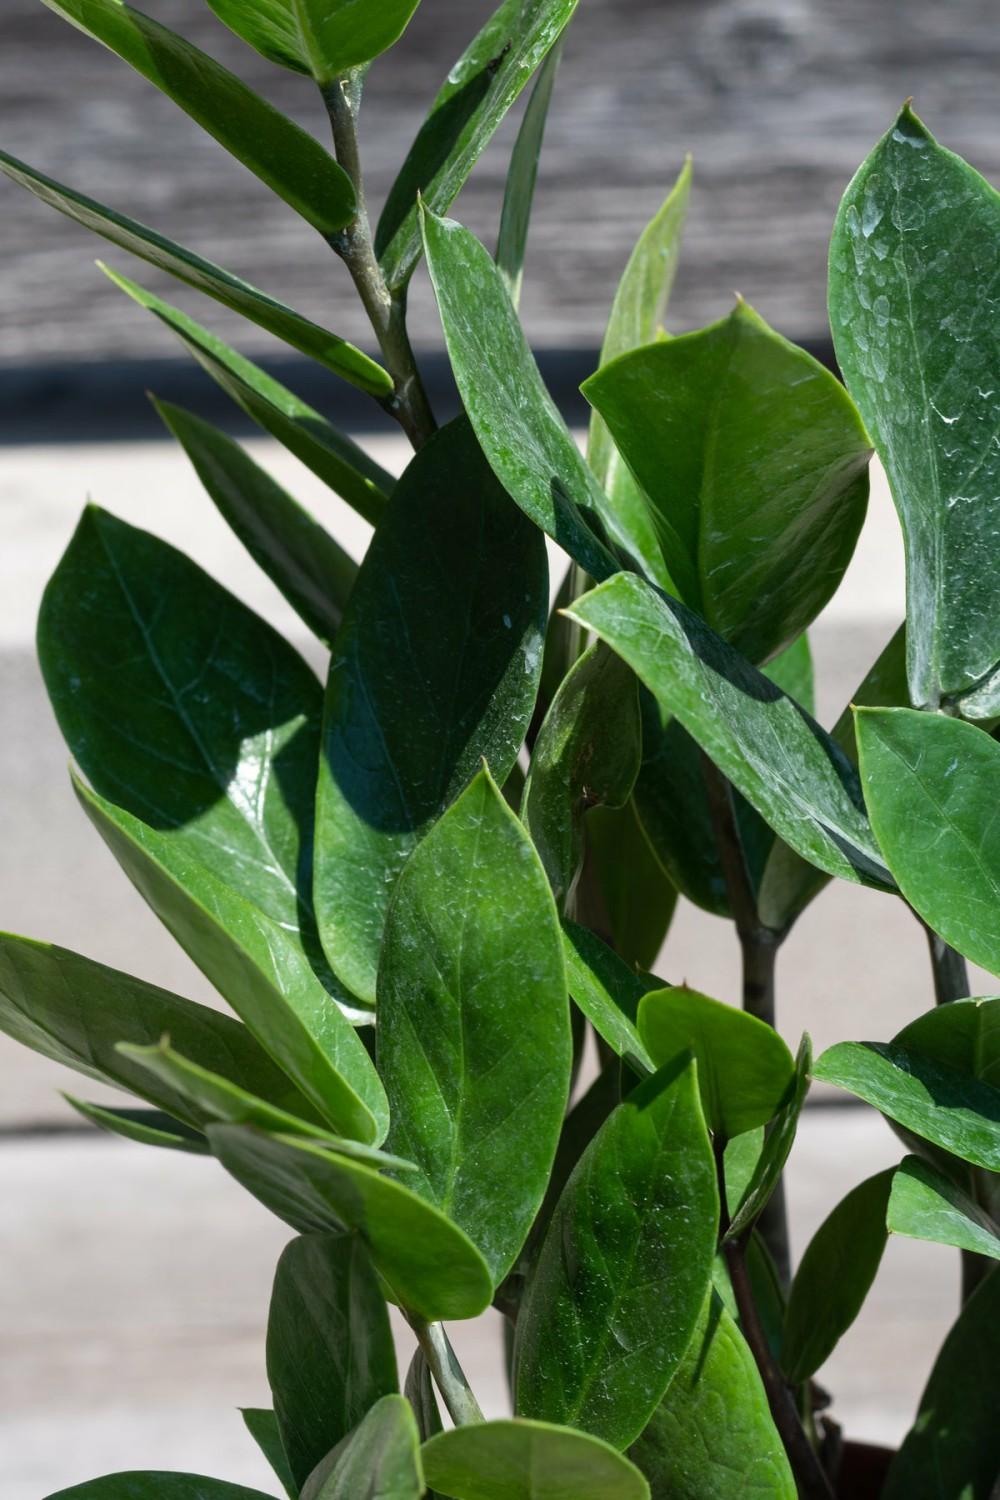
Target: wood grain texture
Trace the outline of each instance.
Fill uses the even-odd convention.
[[[851,173],[909,93],[933,131],[992,178],[1000,177],[1000,119],[995,106],[1000,34],[991,0],[909,0],[841,0],[835,7],[818,0],[584,0],[571,29],[550,119],[527,267],[524,312],[534,342],[544,346],[597,346],[615,280],[638,231],[674,178],[685,150],[695,152],[695,182],[687,241],[673,305],[674,327],[692,327],[724,312],[736,286],[774,324],[794,337],[818,337],[825,331],[825,257],[836,202]],[[348,337],[365,340],[364,322],[344,273],[317,236],[144,81],[33,0],[5,0],[0,21],[0,140],[6,149],[228,265]],[[154,355],[168,351],[170,341],[94,272],[95,241],[5,184],[0,185],[0,362]],[[492,0],[424,0],[405,39],[371,70],[362,125],[371,196],[378,205],[447,66],[491,10]],[[143,0],[146,9],[220,58],[302,123],[325,136],[325,118],[310,82],[271,66],[222,28],[202,0]],[[515,121],[508,120],[460,199],[460,217],[492,244]],[[438,346],[440,329],[423,275],[413,287],[413,324],[418,343]],[[266,335],[249,328],[238,337],[248,353],[267,349]],[[234,334],[237,320],[211,307],[207,319],[223,334]]]

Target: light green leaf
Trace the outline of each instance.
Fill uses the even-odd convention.
[[[649,1486],[638,1469],[611,1446],[589,1435],[548,1423],[515,1419],[473,1424],[451,1430],[425,1442],[422,1453],[426,1478],[438,1491],[454,1500],[649,1500]]]
[[[767,1133],[762,1150],[738,1206],[733,1213],[724,1238],[729,1241],[742,1237],[753,1227],[777,1186],[794,1142],[799,1119],[812,1078],[812,1048],[808,1035],[804,1034],[795,1059],[795,1078],[793,1090]]]
[[[549,707],[534,746],[522,801],[522,817],[547,873],[557,904],[562,910],[575,885],[584,855],[583,815],[594,806],[622,807],[631,793],[641,758],[641,728],[635,675],[615,653],[599,643],[588,649],[568,672]]]
[[[369,63],[399,40],[418,6],[420,0],[289,0],[302,40],[303,51],[308,60],[313,77],[323,86]]]
[[[293,1137],[269,1135],[247,1126],[215,1125],[207,1127],[213,1151],[224,1166],[249,1192],[302,1235],[355,1231],[363,1236],[377,1270],[400,1306],[429,1321],[475,1317],[489,1305],[494,1287],[486,1263],[464,1233],[435,1208],[406,1187],[365,1164]]]
[[[621,809],[598,807],[588,811],[585,820],[587,844],[608,923],[608,933],[618,954],[637,970],[652,969],[668,932],[677,901],[677,890],[659,863],[640,822],[633,798]]]
[[[848,1193],[821,1224],[806,1249],[792,1282],[782,1335],[781,1364],[790,1384],[800,1384],[819,1370],[858,1315],[879,1268],[888,1235],[886,1216],[894,1168],[871,1176]]]
[[[67,950],[9,934],[0,934],[0,1029],[25,1046],[92,1079],[134,1093],[187,1126],[199,1129],[210,1118],[185,1095],[117,1050],[117,1042],[127,1039],[140,1044],[154,1045],[165,1032],[192,1058],[219,1075],[252,1090],[276,1107],[315,1121],[312,1107],[243,1026],[231,1018]]]
[[[355,563],[336,541],[232,439],[185,409],[153,399],[156,410],[189,457],[208,494],[248,551],[314,633],[327,644],[333,641],[358,570]]]
[[[281,1483],[289,1500],[298,1500],[298,1491],[283,1448],[274,1410],[262,1408],[240,1408],[240,1414],[249,1433]]]
[[[649,500],[663,561],[682,599],[753,662],[762,663],[796,638],[831,598],[851,558],[867,505],[870,443],[844,387],[822,365],[774,332],[741,300],[728,318],[694,333],[658,341],[620,356],[586,381],[582,391],[606,423],[618,449]]]
[[[888,1205],[888,1228],[892,1232],[1000,1259],[1000,1228],[972,1197],[928,1163],[915,1156],[905,1158],[894,1174]]]
[[[390,1148],[419,1167],[411,1185],[458,1224],[480,1249],[497,1285],[513,1264],[544,1196],[568,1100],[572,1052],[561,936],[545,876],[523,829],[484,769],[422,840],[402,873],[388,912],[378,980],[378,1069],[388,1095],[391,1120]]]
[[[664,597],[635,575],[620,574],[575,602],[568,614],[612,646],[633,669],[666,713],[673,714],[766,822],[811,863],[851,881],[885,885],[889,880],[861,805],[861,796],[854,768],[826,733],[797,705],[722,640],[680,602]]]
[[[294,348],[328,367],[352,384],[377,397],[388,397],[393,391],[392,379],[379,365],[342,338],[317,325],[240,278],[142,224],[74,191],[7,153],[0,151],[0,172],[70,219],[240,314]]]
[[[488,252],[472,234],[457,223],[425,211],[423,221],[426,252],[452,368],[467,413],[490,466],[513,500],[593,578],[606,578],[620,566],[602,539],[605,533],[655,572],[660,554],[651,522],[634,535],[618,520],[545,387],[501,277]],[[510,422],[512,393],[516,393],[518,422]]]
[[[967,1161],[993,1171],[1000,1171],[1000,1090],[894,1043],[852,1042],[835,1044],[817,1060],[815,1078],[830,1083],[857,1095],[915,1134]]]
[[[992,1500],[1000,1464],[1000,1424],[996,1421],[1000,1402],[1000,1363],[996,1356],[996,1331],[1000,1317],[1000,1271],[994,1269],[966,1304],[945,1341],[922,1397],[916,1421],[892,1464],[882,1494],[884,1500]]]
[[[780,1109],[794,1081],[795,1066],[790,1052],[776,1031],[758,1018],[682,986],[651,991],[639,1002],[638,1030],[657,1068],[689,1052],[696,1058],[699,1090],[706,1123],[712,1132],[728,1140],[769,1122]]]
[[[906,554],[909,685],[914,705],[935,707],[944,699],[968,697],[962,711],[974,717],[995,715],[998,703],[995,671],[1000,657],[1000,579],[981,565],[994,546],[994,497],[1000,484],[1000,354],[989,330],[996,241],[1000,231],[1000,196],[965,161],[942,149],[907,105],[851,181],[838,212],[830,254],[830,315],[838,361],[884,464],[903,527]]]
[[[501,784],[512,767],[532,715],[541,663],[548,589],[544,541],[496,483],[465,420],[460,419],[437,434],[412,461],[398,486],[359,573],[330,662],[317,807],[317,857],[314,892],[323,943],[332,966],[351,991],[372,1002],[385,915],[394,882],[419,839],[472,778],[484,757]]]
[[[83,1118],[98,1127],[132,1142],[201,1155],[209,1154],[208,1144],[202,1133],[187,1126],[170,1115],[157,1110],[133,1108],[127,1109],[113,1109],[80,1100],[64,1092],[63,1097]]]
[[[356,1233],[315,1234],[297,1238],[285,1248],[278,1263],[269,1310],[266,1353],[268,1375],[281,1442],[296,1483],[300,1489],[319,1462],[354,1429],[375,1402],[398,1389],[395,1352],[385,1301],[364,1242]]]
[[[310,70],[295,12],[294,0],[206,0],[207,4],[224,24],[268,60],[309,77]]]
[[[160,1471],[128,1471],[88,1481],[48,1495],[45,1500],[270,1500],[261,1492],[226,1482],[188,1473]]]
[[[150,81],[325,236],[331,236],[351,221],[356,211],[355,194],[349,177],[319,143],[218,63],[178,35],[119,0],[43,0],[49,8],[112,51]]]
[[[540,70],[521,124],[511,156],[505,187],[498,238],[496,260],[514,308],[519,304],[531,213],[546,122],[561,55],[562,38],[550,50]]]
[[[965,956],[995,973],[1000,973],[1000,828],[982,812],[1000,795],[1000,745],[979,728],[948,716],[901,709],[861,709],[856,717],[862,781],[873,829],[903,896],[936,933]]]
[[[715,1294],[710,1293],[694,1336],[678,1369],[652,1419],[629,1453],[650,1481],[652,1500],[717,1500],[736,1492],[742,1500],[795,1500],[797,1489],[786,1455],[771,1418],[765,1392],[752,1354],[736,1325]]]
[[[517,1322],[515,1349],[516,1410],[519,1414],[576,1426],[623,1449],[641,1433],[678,1367],[698,1321],[710,1283],[719,1212],[714,1161],[699,1103],[695,1065],[668,1067],[640,1086],[613,1112],[582,1155],[565,1188],[546,1235]]]
[[[395,479],[370,459],[359,446],[327,422],[318,412],[179,310],[151,294],[126,277],[102,267],[117,286],[171,329],[205,370],[248,416],[290,451],[372,525],[377,524]]]
[[[653,1074],[656,1068],[635,1024],[640,1000],[648,987],[620,957],[588,929],[568,920],[563,921],[564,950],[570,993],[575,1003],[608,1046],[640,1074]]]
[[[352,1434],[321,1462],[302,1490],[301,1500],[419,1500],[425,1493],[418,1434],[412,1409],[403,1396],[388,1394],[375,1404]]]
[[[447,211],[500,123],[550,49],[554,46],[576,8],[577,0],[505,0],[449,72],[390,191],[376,233],[375,247],[390,288],[397,291],[406,285],[419,259],[421,246],[418,197],[437,215]]]

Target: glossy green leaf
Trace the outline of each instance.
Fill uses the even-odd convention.
[[[425,247],[452,368],[467,413],[489,463],[506,490],[533,522],[548,534],[592,577],[605,579],[620,566],[600,536],[605,531],[628,552],[655,570],[659,554],[651,523],[634,536],[619,521],[545,387],[500,274],[485,247],[460,224],[425,212],[423,219]],[[510,422],[512,391],[517,393],[518,422]]]
[[[1000,228],[1000,196],[963,160],[942,149],[907,105],[851,181],[838,212],[830,253],[830,315],[838,361],[884,464],[903,527],[906,553],[909,685],[914,705],[936,707],[943,698],[970,695],[962,710],[974,717],[995,715],[998,702],[995,672],[1000,655],[1000,581],[981,565],[994,540],[994,496],[1000,480],[1000,454],[995,438],[1000,422],[1000,355],[991,336],[995,247]]]
[[[558,40],[575,9],[578,0],[505,0],[450,70],[389,193],[376,233],[375,247],[390,289],[405,287],[419,259],[421,244],[418,198],[438,215],[448,210],[490,139],[542,60]]]
[[[358,571],[355,562],[324,529],[232,439],[188,411],[168,403],[154,401],[158,413],[188,455],[210,498],[249,552],[312,631],[328,645],[333,640]]]
[[[601,348],[600,367],[654,340],[662,324],[676,273],[691,184],[691,160],[689,156],[664,203],[639,237],[617,288]],[[596,476],[617,503],[620,491],[633,487],[635,482],[622,462],[607,427],[595,409],[591,416],[587,458]]]
[[[651,991],[639,1002],[638,1029],[656,1068],[690,1052],[696,1058],[699,1089],[706,1123],[712,1132],[728,1140],[769,1122],[777,1113],[793,1084],[795,1065],[787,1047],[774,1029],[754,1016],[683,986]]]
[[[895,1169],[890,1169],[871,1176],[848,1193],[821,1224],[806,1249],[792,1283],[783,1329],[781,1363],[789,1383],[800,1384],[819,1370],[858,1315],[879,1268],[888,1235],[886,1216]]]
[[[796,1500],[797,1489],[785,1452],[770,1415],[766,1395],[752,1354],[736,1325],[715,1294],[711,1293],[685,1356],[652,1419],[629,1453],[649,1480],[652,1500],[718,1500],[735,1493],[743,1500]]]
[[[45,1500],[271,1500],[263,1492],[189,1473],[161,1471],[128,1471],[99,1478],[52,1493]]]
[[[978,1253],[996,1259],[1000,1259],[1000,1228],[972,1197],[928,1163],[916,1156],[905,1158],[895,1173],[888,1205],[888,1229],[894,1233]]]
[[[111,50],[151,82],[326,237],[349,224],[356,211],[354,189],[348,176],[319,143],[209,56],[162,25],[119,0],[43,0],[50,9]]]
[[[199,1129],[209,1116],[169,1083],[155,1076],[116,1049],[121,1039],[151,1046],[167,1031],[191,1058],[218,1074],[251,1090],[275,1106],[313,1121],[316,1117],[308,1103],[241,1024],[224,1015],[67,950],[25,938],[0,933],[0,1030],[42,1055],[98,1081],[136,1094],[186,1125]]]
[[[353,70],[365,66],[396,43],[402,35],[419,4],[419,0],[289,0],[295,16],[313,77],[322,85],[342,77]]]
[[[395,479],[367,456],[361,448],[290,391],[179,310],[151,294],[136,283],[104,267],[107,275],[118,287],[172,330],[204,369],[251,419],[277,440],[370,523],[377,524]]]
[[[501,785],[515,760],[532,715],[540,670],[548,591],[543,538],[510,501],[490,473],[467,423],[460,419],[437,434],[412,461],[399,483],[359,572],[330,663],[317,808],[317,862],[314,891],[320,930],[329,961],[346,986],[372,1002],[385,913],[395,880],[419,839],[472,778],[484,757]]]
[[[835,1044],[820,1056],[815,1067],[815,1079],[828,1082],[857,1095],[915,1134],[967,1161],[993,1171],[1000,1171],[1000,1089],[892,1043],[850,1042]]]
[[[303,1489],[301,1500],[419,1500],[425,1493],[418,1434],[413,1411],[403,1396],[391,1394],[383,1397],[375,1404],[352,1434],[321,1462]]]
[[[996,1331],[1000,1317],[1000,1272],[994,1269],[966,1304],[945,1341],[921,1399],[916,1421],[892,1464],[882,1494],[884,1500],[992,1500],[1000,1464],[1000,1424],[996,1421],[1000,1397],[1000,1363],[996,1356]]]
[[[393,388],[391,377],[378,364],[342,338],[317,325],[240,278],[142,224],[74,191],[7,153],[0,151],[0,172],[50,206],[96,234],[232,309],[294,348],[321,363],[357,387],[377,397],[390,396]]]
[[[451,1500],[649,1500],[649,1486],[637,1468],[608,1444],[584,1433],[547,1423],[515,1419],[473,1424],[450,1430],[424,1444],[422,1454],[426,1479]]]
[[[731,1218],[724,1239],[734,1240],[744,1236],[755,1224],[777,1186],[794,1142],[799,1119],[812,1078],[812,1048],[808,1035],[804,1034],[795,1058],[795,1078],[792,1092],[782,1107],[766,1136],[763,1147],[746,1188]]]
[[[545,1192],[569,1095],[572,1048],[562,944],[555,910],[541,866],[521,826],[485,769],[421,841],[402,873],[388,912],[378,980],[378,1069],[388,1095],[391,1116],[390,1149],[418,1165],[420,1176],[407,1181],[471,1237],[499,1284],[520,1250]]]
[[[902,709],[864,709],[856,715],[862,780],[872,825],[889,866],[906,900],[949,945],[994,973],[1000,973],[1000,926],[995,918],[1000,895],[1000,829],[983,812],[1000,794],[1000,745],[979,728],[947,716]]]
[[[587,650],[566,675],[548,710],[536,739],[522,801],[522,817],[548,876],[557,905],[562,909],[574,888],[584,855],[583,815],[593,806],[623,807],[633,788],[641,757],[641,729],[635,676],[616,653],[599,643]]]
[[[297,20],[295,0],[206,0],[207,4],[224,24],[268,60],[302,74],[310,75],[310,66],[302,41],[301,31]]]
[[[247,1430],[268,1462],[290,1500],[298,1500],[298,1490],[283,1448],[275,1414],[272,1409],[258,1408],[242,1408],[240,1412]]]
[[[645,971],[653,967],[668,932],[677,901],[677,890],[656,858],[639,818],[633,798],[621,809],[598,807],[589,811],[585,820],[587,845],[608,924],[608,933],[618,954],[631,966]]]
[[[200,1155],[209,1154],[208,1144],[202,1133],[187,1126],[170,1115],[158,1110],[136,1108],[114,1109],[80,1100],[64,1092],[63,1097],[70,1106],[85,1119],[96,1126],[131,1142]]]
[[[623,1449],[641,1433],[678,1367],[699,1319],[711,1278],[719,1212],[714,1161],[699,1103],[695,1065],[668,1067],[639,1087],[613,1112],[584,1153],[569,1180],[550,1224],[517,1323],[515,1350],[516,1410],[521,1415],[577,1426]]]
[[[613,360],[585,382],[582,390],[609,428],[617,448],[648,498],[665,566],[683,600],[751,660],[762,663],[796,638],[833,595],[852,555],[867,504],[870,443],[844,387],[817,361],[776,334],[741,300],[727,319],[696,332],[650,344]]]
[[[641,1074],[652,1074],[656,1068],[635,1024],[640,1001],[648,986],[628,965],[595,934],[572,921],[563,920],[564,952],[570,995],[598,1034],[615,1053]]]
[[[429,1321],[476,1316],[490,1304],[493,1287],[487,1264],[468,1238],[436,1208],[404,1186],[367,1165],[295,1138],[266,1134],[246,1126],[220,1125],[207,1127],[213,1151],[226,1169],[268,1208],[303,1235],[354,1230],[363,1236],[379,1273],[399,1305]]]
[[[806,713],[678,601],[664,597],[635,575],[621,574],[576,601],[567,613],[618,651],[667,712],[673,714],[759,814],[782,837],[807,860],[850,881],[884,885],[889,880],[863,810],[855,771],[840,749]]]
[[[278,1262],[270,1304],[267,1334],[267,1372],[283,1448],[300,1489],[318,1463],[357,1426],[374,1402],[398,1389],[395,1353],[386,1305],[368,1252],[359,1234],[306,1235],[290,1242]]]
[[[514,307],[519,305],[531,213],[545,128],[561,55],[562,39],[551,48],[540,70],[521,124],[512,153],[505,186],[498,237],[496,261]]]
[[[893,1042],[909,1051],[919,1053],[949,1068],[971,1075],[1000,1090],[1000,996],[991,996],[957,1000],[935,1008],[912,1021],[893,1038]]]

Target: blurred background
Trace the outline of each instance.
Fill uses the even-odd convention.
[[[696,170],[686,240],[668,322],[678,332],[724,315],[737,288],[779,330],[830,360],[825,311],[825,249],[844,185],[909,94],[934,133],[995,181],[1000,175],[1000,19],[989,0],[882,0],[582,0],[567,41],[541,162],[522,312],[550,387],[573,421],[584,421],[578,383],[593,367],[613,289],[638,232],[660,203],[689,150]],[[318,368],[286,357],[265,336],[99,242],[3,180],[0,198],[0,927],[52,939],[211,1004],[211,991],[136,897],[74,805],[31,644],[40,593],[87,496],[184,547],[324,664],[281,599],[246,559],[159,428],[145,398],[147,387],[241,433],[233,412],[157,323],[121,297],[92,264],[100,254],[191,311],[400,468],[407,453],[373,407]],[[203,1161],[128,1147],[83,1127],[56,1090],[98,1091],[0,1038],[0,1488],[6,1500],[30,1500],[100,1472],[133,1466],[193,1469],[270,1488],[234,1408],[266,1403],[262,1343],[268,1284],[286,1231]],[[201,252],[367,348],[371,342],[345,272],[316,235],[142,79],[33,0],[5,0],[0,15],[0,147]],[[779,1024],[792,1044],[806,1027],[819,1047],[844,1037],[886,1037],[932,1001],[921,932],[897,902],[837,885],[810,909],[790,938],[779,967]],[[957,1258],[943,1248],[891,1243],[871,1301],[823,1375],[850,1434],[894,1443],[908,1426],[932,1357],[956,1309]],[[445,72],[490,13],[491,0],[424,0],[403,43],[373,66],[366,89],[361,134],[370,196],[376,211]],[[821,720],[831,723],[903,614],[903,568],[896,519],[882,479],[876,474],[869,522],[843,589],[812,632]],[[901,1154],[885,1126],[864,1109],[818,1095],[800,1134],[790,1168],[795,1250],[848,1187]],[[145,0],[145,9],[220,58],[300,123],[325,136],[325,116],[310,83],[267,64],[220,25],[202,0]],[[682,908],[658,970],[735,999],[738,960],[722,924]],[[519,108],[498,132],[453,212],[491,244]],[[360,557],[366,528],[273,444],[248,434],[250,449]],[[432,296],[421,272],[413,288],[411,328],[440,410],[452,400]],[[494,1325],[456,1330],[490,1411],[504,1409]]]

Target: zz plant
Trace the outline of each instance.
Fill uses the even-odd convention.
[[[583,388],[594,410],[585,458],[545,389],[516,314],[539,151],[571,0],[505,0],[450,71],[372,229],[356,133],[366,70],[404,33],[417,0],[207,0],[220,19],[268,59],[316,81],[332,125],[333,153],[183,39],[119,0],[45,0],[167,94],[328,242],[371,316],[377,359],[183,246],[4,154],[5,175],[120,248],[217,300],[331,372],[367,393],[398,422],[416,451],[398,481],[322,415],[190,318],[115,270],[116,285],[170,329],[235,402],[372,525],[360,565],[232,440],[187,410],[157,404],[216,507],[330,654],[325,690],[292,646],[178,550],[90,506],[44,594],[39,655],[82,807],[137,889],[236,1013],[236,1020],[79,955],[21,936],[0,940],[0,1025],[20,1042],[142,1101],[123,1109],[70,1101],[106,1130],[162,1148],[208,1155],[296,1232],[277,1266],[266,1344],[273,1410],[246,1412],[247,1424],[292,1500],[712,1500],[881,1495],[888,1500],[988,1500],[999,1474],[1000,998],[968,998],[963,955],[1000,974],[1000,575],[992,577],[1000,504],[1000,345],[996,333],[1000,198],[905,108],[849,186],[833,231],[829,311],[845,385],[741,302],[717,324],[674,338],[662,332],[690,186],[687,167],[637,244],[613,300],[600,366]],[[832,875],[905,900],[928,930],[936,1004],[891,1039],[840,1042],[813,1063],[807,1037],[794,1056],[775,1029],[774,973],[780,942]],[[965,1299],[901,1451],[861,1470],[814,1377],[863,1304],[890,1232],[959,1248]],[[863,524],[873,448],[886,467],[905,535],[908,615],[830,734],[814,721],[807,628],[838,587]],[[854,1093],[886,1115],[901,1139],[900,1166],[857,1183],[791,1268],[780,1182],[812,1076]],[[734,925],[746,976],[741,1008],[653,976],[678,892]],[[537,69],[511,161],[495,256],[446,213],[486,144]],[[495,1305],[505,1316],[514,1419],[485,1421],[444,1330]],[[439,431],[406,332],[407,286],[425,259],[464,413]],[[60,1500],[261,1500],[226,1481],[150,1471],[86,1480]],[[388,1305],[412,1326],[416,1352],[400,1381]],[[550,612],[549,561],[569,566]],[[592,1036],[600,1068],[578,1073]]]

